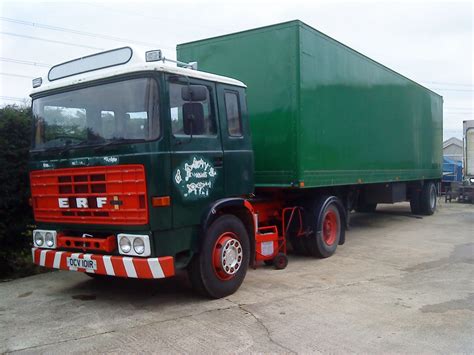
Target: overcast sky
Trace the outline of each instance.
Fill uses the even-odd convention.
[[[47,66],[110,48],[131,44],[140,49],[161,48],[166,56],[175,58],[175,44],[295,19],[299,19],[332,37],[441,94],[444,98],[444,138],[452,136],[462,137],[462,120],[474,119],[473,110],[474,93],[473,78],[473,2],[381,1],[350,2],[328,1],[199,1],[109,2],[105,1],[83,2],[64,1],[52,2],[0,0],[0,105],[18,103],[27,98],[31,89],[31,78],[45,75],[48,70]]]

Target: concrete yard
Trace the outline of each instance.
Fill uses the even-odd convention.
[[[474,205],[453,203],[441,203],[435,216],[421,218],[410,215],[408,204],[386,205],[373,214],[352,214],[352,229],[348,231],[346,244],[339,247],[334,256],[325,260],[291,256],[286,270],[278,271],[266,265],[249,271],[243,285],[237,293],[225,299],[209,301],[192,294],[185,273],[172,279],[153,282],[132,280],[94,280],[81,273],[69,272],[53,272],[0,284],[0,352],[53,353],[76,352],[138,352],[233,353],[237,352],[318,353],[389,353],[474,353]]]

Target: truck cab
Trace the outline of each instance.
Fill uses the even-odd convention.
[[[34,80],[32,93],[33,133],[29,164],[32,204],[37,228],[33,233],[33,260],[43,266],[87,272],[90,276],[103,275],[139,278],[156,278],[173,276],[176,269],[185,268],[199,248],[202,221],[208,219],[216,202],[225,199],[241,200],[253,192],[253,159],[246,103],[246,86],[240,81],[188,68],[186,64],[176,65],[162,57],[159,51],[148,52],[144,56],[128,47],[124,47],[71,61],[52,67],[45,82],[40,78]]]

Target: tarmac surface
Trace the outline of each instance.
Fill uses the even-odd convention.
[[[185,273],[168,280],[150,281],[126,280],[94,280],[81,273],[61,271],[43,274],[0,284],[0,352],[43,353],[86,352],[234,353],[241,352],[303,353],[421,353],[474,353],[474,205],[454,203],[448,204],[441,203],[435,215],[421,218],[410,214],[408,204],[380,206],[374,214],[353,214],[345,245],[339,246],[335,255],[327,259],[314,259],[290,255],[288,267],[283,271],[264,266],[249,271],[240,291],[225,299],[215,300],[202,299],[192,293]]]

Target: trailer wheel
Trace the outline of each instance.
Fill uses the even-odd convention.
[[[323,197],[316,205],[314,209],[314,215],[316,218],[315,232],[306,239],[307,248],[311,256],[325,258],[333,255],[340,240],[343,226],[341,222],[341,215],[335,199],[328,203],[324,203],[329,199]]]
[[[420,197],[419,207],[421,214],[426,215],[431,215],[435,212],[437,203],[437,191],[436,186],[433,182],[425,183],[421,192]]]
[[[241,285],[245,277],[249,263],[250,251],[250,245],[247,232],[242,222],[236,217],[232,215],[223,215],[213,222],[204,236],[199,254],[196,254],[188,267],[188,274],[193,287],[196,291],[210,298],[221,298],[234,293]]]

